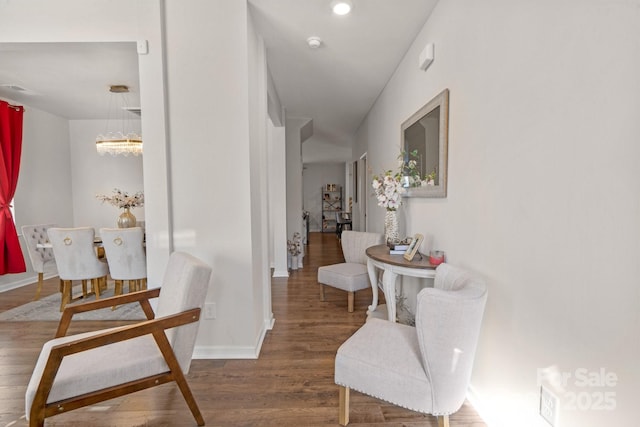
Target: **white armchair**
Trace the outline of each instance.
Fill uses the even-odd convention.
[[[72,281],[81,280],[83,288],[83,295],[86,295],[86,282],[90,280],[97,299],[100,295],[100,288],[106,285],[108,270],[107,263],[98,260],[94,247],[95,230],[90,227],[81,227],[77,228],[49,228],[47,232],[56,260],[59,276],[63,285],[60,312],[72,299]]]
[[[354,312],[355,294],[356,291],[364,289],[371,288],[370,280],[368,275],[367,266],[367,257],[365,252],[368,247],[383,244],[384,235],[377,233],[363,232],[344,230],[341,236],[341,244],[345,262],[327,266],[323,266],[318,268],[317,280],[320,285],[320,300],[325,301],[324,285],[331,286],[348,292],[348,312]]]
[[[477,342],[487,296],[486,284],[461,270],[442,263],[437,269],[433,288],[424,288],[418,295],[415,327],[409,326],[375,318],[370,319],[338,349],[335,362],[335,381],[340,387],[340,404],[339,421],[342,426],[349,423],[349,390],[353,389],[369,395],[418,412],[436,415],[440,427],[449,425],[449,415],[456,412],[463,404],[470,379]]]
[[[55,265],[55,258],[52,248],[38,247],[38,244],[44,244],[49,242],[47,230],[56,226],[53,224],[43,224],[41,225],[26,225],[21,227],[23,236],[34,271],[38,274],[38,278],[36,294],[34,300],[38,300],[40,296],[44,279],[44,273],[47,266],[51,265]]]
[[[198,425],[204,425],[204,420],[184,376],[189,370],[199,324],[200,312],[208,290],[211,271],[210,267],[189,254],[174,252],[171,256],[164,275],[162,287],[70,306],[65,309],[55,338],[44,345],[26,390],[25,399],[26,414],[30,427],[43,426],[45,418],[148,388],[175,381]],[[76,313],[105,308],[124,303],[139,303],[149,320],[135,324],[76,335],[65,336],[72,317]],[[157,313],[153,312],[148,299],[159,297]]]

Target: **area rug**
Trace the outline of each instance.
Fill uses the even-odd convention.
[[[49,296],[44,297],[37,301],[33,301],[6,311],[0,314],[0,321],[59,321],[62,313],[59,311],[61,299],[61,294],[57,293]],[[110,308],[102,309],[84,313],[80,313],[73,316],[73,321],[80,320],[142,320],[147,319],[138,303],[134,303],[118,306],[113,310]],[[101,298],[113,296],[113,289],[111,288],[100,294]],[[77,304],[83,301],[94,301],[96,296],[92,294],[77,302],[72,303]],[[74,287],[73,296],[81,295],[81,287]]]

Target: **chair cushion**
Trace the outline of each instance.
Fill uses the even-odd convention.
[[[346,291],[353,292],[371,287],[366,265],[355,263],[343,263],[326,266],[318,267],[318,282],[327,285]]]
[[[168,371],[168,368],[152,336],[147,335],[90,350],[65,357],[61,364],[47,401],[48,403],[85,393],[120,384],[125,382]],[[61,344],[105,332],[105,330],[98,331],[64,337],[51,340],[44,345],[27,388],[25,396],[26,414],[30,414],[30,410],[39,384],[52,347]]]
[[[423,367],[421,355],[415,329],[409,326],[371,317],[356,333],[339,347],[335,361],[335,383],[412,410],[430,414],[433,407],[431,385]]]

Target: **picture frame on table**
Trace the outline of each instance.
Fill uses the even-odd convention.
[[[424,240],[424,236],[423,235],[418,233],[417,235],[416,233],[408,248],[404,255],[404,258],[408,261],[412,261],[414,257],[418,251],[423,240]]]

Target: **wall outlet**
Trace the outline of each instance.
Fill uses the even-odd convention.
[[[558,407],[558,400],[556,396],[549,390],[545,387],[541,385],[540,394],[540,414],[552,427],[555,426]]]
[[[205,303],[204,311],[204,315],[205,319],[216,319],[216,305],[215,301],[210,303]]]

